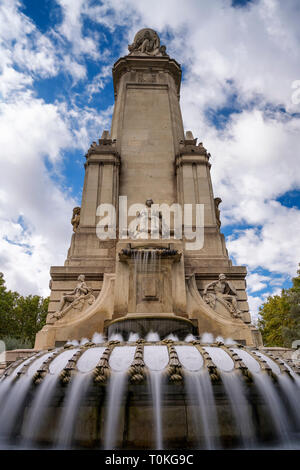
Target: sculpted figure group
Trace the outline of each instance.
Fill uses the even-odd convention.
[[[209,304],[211,308],[215,308],[217,298],[228,310],[229,310],[233,317],[239,318],[242,312],[238,308],[237,296],[237,292],[233,285],[227,280],[225,274],[220,274],[218,280],[212,282],[206,285],[203,294],[203,298],[205,302]]]

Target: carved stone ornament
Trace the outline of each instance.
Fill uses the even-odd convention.
[[[166,47],[160,44],[160,40],[157,34],[154,30],[148,28],[144,28],[139,31],[135,36],[134,40],[132,44],[128,46],[129,55],[146,56],[166,56]]]
[[[64,317],[67,313],[74,309],[76,311],[81,311],[94,303],[95,299],[93,294],[93,290],[86,285],[85,281],[85,277],[82,273],[78,278],[78,282],[75,288],[72,292],[68,293],[63,293],[62,297],[58,311],[48,315],[47,318],[47,324],[52,324]]]
[[[157,238],[167,236],[169,232],[169,227],[165,223],[160,213],[152,207],[154,205],[154,201],[151,199],[147,199],[145,203],[145,207],[139,212],[137,216],[138,224],[135,231],[131,235],[131,239],[147,239],[149,234],[154,237],[157,236]]]
[[[219,279],[208,284],[205,288],[203,294],[203,299],[211,308],[215,310],[216,308],[217,301],[221,303],[230,313],[234,318],[240,318],[241,312],[238,307],[237,298],[237,293],[235,289],[232,285],[226,278],[225,274],[220,274]]]
[[[78,228],[80,221],[80,216],[81,208],[79,207],[75,207],[73,210],[73,214],[72,216],[71,223],[73,226],[73,231],[76,232]]]
[[[214,200],[215,208],[216,218],[218,229],[220,229],[221,225],[220,215],[220,211],[219,206],[222,201],[222,199],[218,197],[216,198],[214,198]]]

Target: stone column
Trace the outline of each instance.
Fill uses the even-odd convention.
[[[115,98],[115,105],[111,131],[112,139],[116,139],[116,148],[122,159],[122,167],[120,183],[120,195],[128,196],[128,206],[134,203],[143,203],[151,197],[158,204],[164,203],[173,204],[176,200],[176,181],[174,177],[174,170],[175,156],[179,149],[179,143],[184,137],[183,127],[179,101],[181,73],[180,65],[174,60],[166,56],[133,56],[129,55],[118,60],[114,66],[113,71]]]
[[[97,208],[100,204],[107,203],[111,204],[117,207],[118,200],[119,180],[119,174],[120,158],[116,148],[116,142],[110,138],[108,131],[104,131],[102,137],[99,141],[99,144],[93,143],[90,148],[86,156],[85,170],[86,170],[81,209],[80,224],[81,228],[91,226],[95,227],[97,222],[96,217],[96,212]]]

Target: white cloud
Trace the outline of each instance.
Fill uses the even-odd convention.
[[[1,269],[5,274],[9,287],[24,292],[45,292],[49,268],[49,263],[63,262],[67,246],[66,234],[71,232],[66,214],[70,214],[74,202],[69,194],[62,191],[51,178],[45,166],[45,156],[54,164],[60,160],[62,150],[72,145],[72,136],[57,107],[27,96],[21,101],[19,96],[17,102],[0,106],[0,147],[6,151],[0,154],[1,171],[0,178],[1,193],[0,220],[1,227],[0,250]]]
[[[28,71],[34,73],[38,73],[42,76],[52,76],[56,74],[58,69],[58,58],[54,46],[48,37],[41,34],[32,21],[20,11],[21,2],[14,0],[4,0],[0,6],[0,55],[6,66],[13,66],[13,64],[24,68]],[[6,77],[1,77],[2,81]]]
[[[98,74],[94,76],[92,81],[87,85],[87,93],[89,97],[90,102],[93,96],[93,95],[99,93],[104,88],[106,83],[111,76],[111,67],[112,66],[108,65],[107,66],[103,66],[101,70]]]
[[[20,72],[16,71],[14,68],[6,66],[2,66],[2,72],[0,76],[0,93],[4,99],[8,97],[13,92],[19,91],[27,87],[32,85],[33,81],[32,77]]]
[[[257,292],[262,290],[266,288],[267,284],[270,280],[270,276],[267,276],[256,273],[248,273],[247,280],[247,288],[252,292]]]
[[[54,166],[54,172],[60,174],[63,163],[63,152],[68,149],[81,147],[86,151],[90,138],[90,133],[94,134],[101,127],[105,126],[111,114],[111,108],[101,116],[92,108],[76,109],[75,105],[70,111],[65,104],[48,104],[27,94],[18,95],[16,100],[7,104],[0,104],[0,147],[6,151],[0,154],[1,171],[0,176],[0,227],[0,261],[1,269],[5,274],[9,287],[25,293],[32,292],[48,293],[49,266],[63,264],[70,241],[71,233],[70,215],[74,206],[78,204],[71,196],[64,184],[63,174],[60,177],[61,183],[52,178],[46,165],[46,159]]]
[[[70,190],[66,186],[63,174],[64,152],[68,149],[86,149],[91,140],[90,133],[97,135],[102,126],[106,126],[111,113],[111,108],[101,114],[91,107],[78,108],[74,102],[71,109],[64,100],[50,103],[36,97],[33,90],[35,77],[43,78],[57,74],[62,62],[60,58],[63,54],[59,42],[57,50],[50,38],[40,33],[35,26],[18,8],[22,5],[16,1],[4,1],[0,7],[0,53],[2,72],[0,79],[0,91],[3,98],[0,104],[0,166],[0,269],[4,272],[8,287],[25,294],[32,293],[48,294],[49,267],[54,264],[63,264],[70,241],[71,232],[70,215],[73,207],[78,204],[71,195]],[[64,65],[77,80],[85,77],[86,69],[66,54]]]
[[[280,295],[281,293],[281,288],[275,288],[271,290],[260,295],[261,296],[248,295],[248,301],[252,319],[252,322],[255,324],[259,318],[260,317],[259,313],[259,309],[267,300],[269,296],[273,296]]]
[[[60,33],[68,40],[73,50],[74,56],[87,55],[94,59],[96,59],[100,57],[97,38],[91,36],[84,31],[83,20],[83,15],[84,15],[86,0],[56,0],[62,9],[63,15],[63,21],[59,28]]]

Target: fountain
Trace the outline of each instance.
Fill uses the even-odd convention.
[[[229,345],[219,343],[203,344],[200,340],[184,341],[169,339],[157,341],[152,332],[149,338],[128,342],[110,340],[96,344],[91,341],[78,347],[71,345],[55,349],[51,352],[38,353],[28,360],[9,366],[0,384],[2,403],[0,419],[1,448],[58,448],[139,449],[152,448],[156,449],[189,448],[211,449],[232,448],[295,448],[300,431],[298,404],[300,389],[290,373],[299,374],[298,370],[264,354],[252,347]]]
[[[51,267],[51,294],[46,325],[37,333],[34,353],[9,365],[0,381],[0,448],[37,449],[200,449],[295,448],[299,440],[300,426],[298,405],[300,389],[299,369],[292,363],[274,356],[264,349],[259,331],[251,323],[245,282],[246,268],[232,265],[220,227],[220,198],[214,198],[210,174],[210,155],[189,130],[184,133],[179,102],[181,75],[180,65],[166,54],[166,48],[160,45],[158,34],[148,28],[138,32],[127,56],[120,58],[113,69],[116,102],[111,131],[104,131],[99,143],[93,142],[86,155],[85,178],[81,208],[75,207],[72,219],[73,234],[65,265]],[[203,209],[204,221],[200,225],[189,211],[191,206]],[[119,214],[108,222],[104,216],[109,208],[118,208]],[[126,226],[124,204],[128,206],[128,214],[137,217]],[[163,217],[169,207],[174,209],[174,218]],[[191,229],[197,244],[191,243]],[[159,207],[154,209],[152,194]]]

